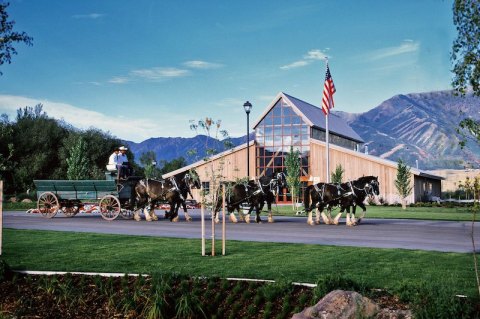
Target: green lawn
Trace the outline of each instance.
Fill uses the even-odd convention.
[[[430,252],[396,249],[381,249],[340,247],[300,244],[270,243],[227,241],[227,256],[202,257],[200,253],[200,240],[82,233],[4,229],[4,238],[3,257],[13,269],[36,270],[115,272],[126,273],[178,272],[192,276],[211,276],[256,278],[277,280],[286,279],[294,281],[315,283],[322,276],[334,274],[342,274],[354,280],[381,288],[394,289],[404,283],[432,282],[443,285],[456,294],[466,294],[472,296],[476,295],[476,287],[473,266],[473,258],[472,254]],[[220,242],[218,242],[217,254],[220,254]]]
[[[366,218],[377,218],[386,219],[390,218],[399,219],[411,219],[434,220],[466,221],[472,221],[472,216],[471,208],[463,207],[455,207],[451,208],[447,207],[408,207],[404,211],[401,207],[391,206],[367,206],[367,211]],[[275,215],[293,216],[295,215],[290,205],[285,205],[277,206],[273,205],[272,209]],[[340,211],[336,208],[331,215],[335,215]],[[480,221],[480,214],[477,214],[476,221]],[[357,212],[361,212],[361,208],[357,208]]]

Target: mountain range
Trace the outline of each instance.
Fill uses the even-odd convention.
[[[376,156],[394,161],[401,159],[405,160],[410,166],[426,170],[444,168],[480,168],[480,145],[473,137],[468,136],[465,147],[460,148],[460,142],[464,137],[457,131],[461,120],[467,117],[480,121],[480,97],[476,97],[470,94],[464,97],[455,96],[452,91],[438,91],[425,93],[402,94],[394,96],[369,111],[362,113],[351,113],[336,111],[335,114],[343,118],[362,138],[365,142],[362,150]],[[199,135],[191,138],[164,138],[160,137],[148,139],[140,143],[126,141],[138,161],[143,152],[152,151],[156,154],[157,161],[169,161],[183,156],[189,164],[204,157],[208,137],[204,135]],[[223,142],[212,139],[208,141],[210,147],[223,151]],[[239,145],[246,142],[246,136],[231,139],[232,145]],[[188,151],[196,148],[200,152],[194,156],[188,156]]]

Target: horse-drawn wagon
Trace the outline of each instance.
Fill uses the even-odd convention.
[[[107,175],[107,180],[34,180],[37,191],[37,212],[46,218],[51,218],[60,212],[68,217],[72,217],[81,212],[99,212],[105,220],[115,220],[119,215],[127,219],[132,218],[132,213],[134,201],[133,193],[135,185],[140,178],[132,176],[124,180],[117,180]]]

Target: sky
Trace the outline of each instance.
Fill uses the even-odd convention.
[[[0,113],[8,114],[11,121],[15,119],[17,109],[42,103],[44,111],[51,117],[62,119],[80,129],[96,127],[122,139],[138,142],[154,137],[191,137],[197,135],[190,128],[190,121],[196,121],[209,117],[222,122],[222,127],[233,137],[246,135],[246,115],[242,105],[248,100],[253,105],[249,123],[255,122],[280,91],[320,107],[327,59],[335,86],[335,110],[356,113],[368,111],[397,94],[417,93],[451,89],[450,52],[456,33],[453,23],[451,0],[390,0],[380,1],[360,0],[326,1],[322,0],[266,1],[122,0],[48,0],[9,0],[8,14],[17,31],[24,31],[34,38],[31,48],[21,43],[15,46],[18,52],[10,64],[0,66]]]

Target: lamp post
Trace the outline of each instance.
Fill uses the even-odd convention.
[[[249,115],[252,108],[252,104],[248,101],[246,101],[243,106],[247,116],[247,174],[250,179],[249,161]]]

